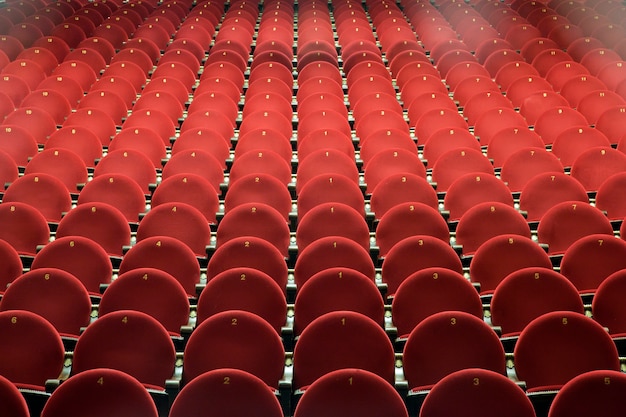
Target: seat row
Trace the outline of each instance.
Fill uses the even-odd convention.
[[[205,191],[215,190],[211,205],[207,201],[201,209],[210,220],[218,210],[216,201],[221,195],[226,205],[230,198],[228,194],[239,180],[254,174],[262,175],[272,182],[279,181],[284,189],[279,192],[281,201],[298,197],[308,184],[319,182],[315,177],[322,175],[340,177],[354,183],[352,195],[359,195],[360,204],[350,204],[359,207],[371,201],[375,218],[380,218],[390,204],[380,204],[379,195],[392,193],[385,190],[399,178],[413,178],[405,188],[411,188],[421,201],[438,209],[437,195],[433,189],[434,184],[445,209],[452,213],[452,220],[458,220],[465,210],[454,208],[453,197],[463,177],[472,174],[481,175],[496,195],[508,195],[507,202],[520,193],[520,209],[529,213],[529,220],[537,221],[551,205],[545,204],[541,210],[534,203],[538,182],[563,191],[569,200],[594,201],[585,195],[597,193],[599,207],[607,211],[611,220],[623,217],[624,205],[612,191],[623,180],[619,177],[626,165],[626,156],[621,152],[605,146],[577,149],[580,153],[572,166],[570,175],[564,174],[562,165],[551,153],[531,148],[515,150],[497,177],[489,160],[478,151],[462,147],[448,150],[442,154],[432,172],[433,183],[427,183],[423,166],[413,164],[417,156],[396,148],[387,148],[379,151],[362,177],[353,161],[336,149],[324,148],[314,150],[299,166],[295,188],[293,184],[290,166],[260,140],[250,139],[249,145],[252,149],[236,161],[226,177],[218,161],[202,149],[191,148],[177,153],[166,163],[159,180],[153,165],[146,156],[131,148],[116,149],[101,160],[92,177],[82,161],[74,152],[61,148],[48,149],[37,154],[28,163],[22,177],[10,154],[2,152],[4,181],[9,186],[5,193],[29,194],[16,190],[33,188],[32,178],[45,178],[52,201],[48,203],[35,199],[30,202],[41,209],[49,221],[57,223],[73,201],[90,201],[91,188],[101,188],[105,178],[123,176],[132,178],[137,185],[125,187],[132,188],[133,203],[120,204],[113,195],[107,199],[107,192],[103,194],[103,200],[118,205],[130,222],[137,222],[139,214],[144,212],[147,197],[160,182],[177,182],[169,178],[188,173]],[[287,216],[293,209],[292,205],[276,202],[275,207]],[[301,216],[308,211],[305,206],[298,205],[297,215]],[[7,143],[15,144],[10,132],[6,137]],[[577,152],[573,144],[567,153]],[[560,201],[555,195],[550,203]],[[388,160],[398,162],[391,166]]]
[[[340,415],[357,412],[365,416],[376,413],[401,417],[408,415],[400,397],[386,382],[370,372],[348,368],[329,373],[316,382],[296,410],[295,416]],[[426,417],[441,412],[454,413],[460,410],[488,416],[497,416],[514,406],[520,416],[536,416],[532,406],[514,383],[492,371],[477,369],[468,369],[452,373],[435,386],[420,414]],[[220,413],[235,408],[242,413],[256,412],[271,417],[283,415],[276,400],[258,378],[243,371],[226,368],[205,373],[185,390],[172,408],[170,416],[187,415],[201,410]],[[105,369],[95,369],[76,376],[55,395],[46,409],[44,416],[71,415],[83,412],[83,407],[71,407],[75,396],[88,399],[92,413],[123,414],[129,403],[134,403],[133,413],[140,409],[144,416],[157,416],[158,412],[143,388],[134,378],[120,371]],[[620,390],[626,383],[621,373],[612,371],[591,371],[580,375],[567,383],[555,398],[555,403],[550,408],[550,416],[587,415],[601,406],[607,416],[619,416],[624,406],[618,399]],[[8,380],[2,378],[2,395],[6,410],[16,417],[29,417],[27,406],[20,394]],[[105,379],[112,387],[103,392],[101,386]],[[351,388],[357,383],[359,390]]]
[[[234,238],[221,247],[211,259],[207,271],[203,273],[194,254],[187,246],[173,238],[158,236],[145,239],[128,252],[118,269],[113,271],[107,254],[97,243],[80,236],[60,237],[36,255],[28,272],[24,273],[20,257],[6,242],[2,241],[5,283],[9,284],[0,303],[0,309],[23,309],[37,312],[50,320],[71,342],[92,319],[112,311],[127,309],[140,310],[158,318],[171,334],[183,341],[196,325],[224,310],[241,309],[254,312],[269,322],[276,331],[284,333],[286,346],[314,319],[329,311],[355,309],[379,323],[397,329],[389,331],[404,337],[423,319],[440,310],[461,310],[489,320],[507,335],[520,331],[525,324],[544,310],[570,309],[582,313],[582,300],[592,305],[588,310],[595,315],[595,309],[614,311],[620,305],[608,294],[620,294],[605,288],[618,288],[623,280],[625,243],[608,234],[591,234],[576,241],[565,252],[557,270],[546,252],[529,238],[505,233],[491,238],[478,248],[466,270],[451,246],[434,237],[417,234],[402,240],[391,249],[378,274],[368,254],[357,243],[338,236],[325,237],[312,244],[297,261],[291,277],[284,259],[271,243],[252,236]],[[624,328],[618,313],[603,313],[600,320],[615,335]],[[534,304],[524,305],[528,297],[535,298]],[[382,320],[389,311],[389,320]]]
[[[317,382],[338,369],[353,368],[372,373],[402,393],[412,415],[423,407],[428,410],[428,397],[445,378],[457,371],[470,368],[489,370],[506,380],[508,367],[503,347],[495,332],[481,320],[470,314],[458,311],[443,311],[425,319],[409,334],[398,369],[391,342],[379,324],[358,313],[347,311],[330,312],[313,321],[301,335],[288,362],[279,336],[269,324],[254,314],[237,310],[224,311],[202,323],[190,337],[182,357],[182,369],[167,331],[154,319],[140,312],[124,310],[107,314],[89,326],[78,340],[70,361],[64,365],[66,355],[57,332],[44,318],[25,311],[9,310],[0,313],[4,335],[12,335],[0,344],[14,359],[25,358],[17,362],[21,366],[2,369],[2,375],[18,387],[32,389],[47,399],[43,384],[53,388],[53,379],[60,377],[58,392],[63,392],[65,384],[82,373],[103,367],[126,372],[151,391],[163,416],[192,383],[207,372],[225,368],[235,368],[252,374],[275,392],[286,416],[297,409]],[[601,326],[578,312],[556,311],[540,315],[522,330],[512,355],[515,367],[508,380],[514,385],[518,377],[538,412],[544,412],[535,398],[553,390],[557,391],[579,375],[599,369],[618,372],[620,364],[615,344]],[[55,390],[48,401],[54,403]],[[36,364],[32,360],[34,355],[40,358]],[[264,361],[257,360],[261,352]]]
[[[477,255],[490,239],[500,236],[517,236],[531,242],[530,246],[547,260],[557,265],[561,264],[560,256],[572,249],[577,240],[601,234],[614,241],[615,227],[600,210],[584,202],[566,200],[547,210],[534,233],[522,215],[509,205],[487,199],[468,209],[455,226],[455,233],[450,233],[449,226],[436,210],[420,202],[414,201],[399,203],[382,217],[373,234],[361,214],[341,202],[331,201],[313,209],[300,221],[294,235],[290,232],[286,219],[273,208],[249,195],[240,197],[246,201],[226,213],[213,233],[205,216],[197,209],[187,203],[175,199],[152,208],[143,218],[134,233],[122,214],[109,204],[96,202],[84,203],[71,210],[60,222],[52,236],[46,218],[35,208],[24,202],[4,201],[0,206],[3,231],[0,237],[7,243],[4,257],[8,262],[20,256],[24,259],[16,264],[26,267],[46,252],[57,255],[66,251],[65,244],[83,240],[86,252],[104,268],[96,274],[88,273],[90,292],[99,293],[99,285],[110,281],[112,268],[124,267],[133,257],[141,264],[154,245],[167,245],[170,249],[162,249],[168,260],[173,250],[182,257],[170,268],[197,271],[183,279],[189,295],[197,294],[194,288],[200,281],[200,268],[208,267],[209,278],[223,271],[230,256],[249,249],[252,257],[247,262],[262,262],[283,289],[288,283],[288,268],[292,268],[297,288],[318,270],[347,262],[373,279],[377,268],[382,265],[383,283],[399,282],[386,266],[408,264],[413,269],[423,264],[402,260],[402,254],[414,249],[404,241],[421,241],[432,242],[426,250],[442,259],[447,259],[446,265],[461,270],[464,265],[472,268]],[[321,253],[331,257],[321,263],[313,260]],[[73,263],[71,250],[63,256],[63,262]],[[8,274],[2,280],[8,284],[16,276]],[[530,239],[547,246],[543,249]],[[487,280],[472,277],[477,283]]]

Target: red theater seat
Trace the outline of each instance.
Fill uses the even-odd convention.
[[[72,377],[55,392],[54,398],[50,397],[41,416],[50,417],[78,417],[84,413],[84,405],[75,401],[78,396],[89,404],[92,415],[101,417],[113,414],[121,416],[139,413],[147,417],[154,417],[158,416],[157,408],[149,393],[141,383],[131,376],[118,370],[100,368],[86,371]]]
[[[441,411],[448,415],[466,411],[488,417],[495,417],[500,415],[511,407],[515,409],[516,416],[523,417],[531,417],[535,414],[532,404],[517,385],[505,376],[493,371],[478,369],[468,369],[455,372],[444,378],[434,386],[424,402],[420,415],[424,417],[434,417]]]
[[[582,293],[594,292],[598,287],[607,277],[616,272],[625,268],[622,255],[626,250],[626,245],[624,241],[605,234],[590,234],[580,238],[571,244],[565,251],[561,264],[561,273],[567,277],[576,287]]]
[[[62,337],[77,339],[81,329],[89,324],[91,311],[91,302],[87,291],[82,282],[68,272],[54,268],[41,268],[25,273],[13,281],[3,296],[0,306],[0,311],[15,310],[25,310],[39,315],[52,324]]]
[[[393,299],[392,308],[392,314],[393,324],[396,326],[399,340],[406,339],[416,326],[436,313],[447,311],[463,311],[482,320],[483,314],[482,305],[478,292],[462,275],[457,272],[438,267],[432,267],[415,272],[400,285]]]
[[[584,312],[582,300],[576,288],[567,278],[550,268],[534,267],[527,267],[512,272],[500,282],[493,293],[490,310],[493,324],[502,327],[503,337],[519,336],[520,332],[533,320],[548,312],[557,311],[570,311],[582,314]]]
[[[609,220],[600,210],[584,202],[571,202],[566,201],[558,204],[551,208],[541,217],[537,231],[538,239],[540,243],[548,244],[550,254],[556,254],[563,253],[580,238],[593,234],[603,234],[611,236],[613,234],[613,230]]]
[[[281,334],[281,328],[285,325],[287,314],[287,306],[283,289],[267,274],[254,268],[236,267],[222,272],[211,279],[203,290],[198,300],[198,312],[197,325],[198,325],[215,315],[226,311],[241,310],[252,313],[262,318],[270,324],[278,334]]]
[[[615,345],[606,331],[597,323],[580,313],[558,311],[544,314],[530,323],[521,333],[514,352],[516,372],[520,379],[525,381],[529,392],[559,389],[571,379],[585,372],[598,369],[613,370],[619,369],[619,362]]]
[[[379,376],[363,369],[340,369],[328,373],[317,380],[308,388],[297,405],[294,416],[299,417],[311,417],[320,415],[333,416],[341,416],[354,413],[363,416],[371,416],[381,414],[391,417],[404,417],[408,415],[401,398],[389,383]]]
[[[299,337],[294,350],[294,388],[306,390],[322,377],[332,371],[348,367],[353,367],[371,372],[390,383],[394,380],[393,364],[394,360],[393,346],[381,326],[371,319],[359,313],[350,311],[336,311],[322,315],[309,324]]]
[[[267,417],[279,417],[283,415],[280,404],[276,396],[260,378],[242,370],[224,367],[206,372],[197,377],[183,388],[172,405],[170,417],[183,417],[199,413],[210,412],[221,414],[232,411],[244,414],[258,412]]]
[[[151,268],[138,268],[126,272],[122,274],[108,286],[99,303],[98,312],[100,318],[110,313],[121,310],[133,310],[142,312],[151,316],[161,323],[172,336],[180,336],[181,326],[189,324],[189,300],[183,287],[173,276],[162,270]]]
[[[61,338],[55,327],[42,317],[34,313],[22,310],[8,310],[0,313],[0,328],[5,336],[0,344],[0,349],[8,356],[12,357],[15,362],[10,364],[4,363],[1,370],[2,375],[18,387],[38,391],[43,391],[46,380],[60,377],[63,367],[63,363],[65,354]]]
[[[280,337],[270,324],[260,317],[252,313],[239,310],[232,310],[216,314],[206,319],[194,331],[190,337],[185,349],[185,362],[183,372],[183,380],[188,383],[201,376],[205,372],[223,368],[236,368],[250,373],[256,376],[265,383],[267,391],[271,393],[267,386],[276,389],[284,373],[284,350]]]
[[[410,333],[404,348],[403,365],[406,379],[412,392],[434,389],[437,383],[447,376],[462,369],[475,368],[486,369],[505,376],[505,367],[504,350],[496,333],[481,319],[471,314],[460,311],[444,311],[432,315],[420,322]]]

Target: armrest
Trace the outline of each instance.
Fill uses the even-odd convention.
[[[283,411],[283,415],[291,415],[291,406],[292,384],[291,380],[287,381],[288,380],[280,380],[278,390],[280,404]]]
[[[500,339],[506,353],[513,353],[515,346],[519,337],[520,336],[510,336],[506,337],[501,337]]]
[[[60,379],[49,379],[45,381],[45,391],[48,393],[52,393],[59,387],[62,382]]]
[[[383,300],[386,300],[386,295],[388,291],[388,284],[383,282],[379,283],[377,283],[377,286],[383,298]]]
[[[278,386],[279,401],[282,409],[285,416],[293,415],[293,411],[292,407],[295,407],[295,404],[292,404],[293,396],[293,362],[291,353],[287,352],[285,360],[285,365],[282,379],[279,381]]]
[[[287,301],[288,303],[293,304],[295,301],[297,289],[296,285],[292,282],[288,282],[286,287]]]
[[[29,411],[31,416],[39,416],[43,410],[44,407],[51,395],[51,393],[46,391],[38,391],[30,389],[20,388],[18,389],[26,401]]]
[[[547,417],[551,405],[555,397],[558,392],[557,390],[547,390],[545,391],[527,392],[527,396],[532,404],[535,411],[536,417]]]
[[[286,351],[292,351],[294,346],[294,329],[292,325],[288,325],[281,327],[281,335],[283,340],[283,344]]]
[[[392,343],[396,344],[395,343],[398,336],[398,334],[397,327],[396,327],[392,325],[387,325],[389,326],[385,326],[385,331],[390,339]]]
[[[147,388],[147,390],[155,404],[156,405],[159,417],[167,417],[174,397],[172,396],[165,390],[162,391],[157,389]]]
[[[181,389],[181,383],[180,379],[169,379],[165,381],[165,391],[167,394],[169,398],[169,405],[168,409],[170,408],[172,404],[174,399],[176,398],[179,393]]]
[[[406,399],[406,404],[408,412],[410,416],[418,416],[420,412],[422,406],[426,397],[431,390],[427,390],[413,391],[409,390]]]
[[[192,332],[194,327],[190,325],[183,325],[185,326],[181,326],[181,328],[180,332],[181,336],[184,340],[188,340],[188,339]]]

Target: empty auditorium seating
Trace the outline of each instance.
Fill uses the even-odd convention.
[[[109,152],[113,152],[117,150],[133,150],[138,151],[149,158],[156,168],[161,168],[162,164],[162,160],[166,158],[166,148],[163,143],[157,132],[151,129],[138,127],[134,129],[126,129],[115,135],[108,147]]]
[[[609,139],[611,143],[618,143],[624,134],[623,127],[621,123],[621,120],[626,112],[626,108],[623,106],[617,106],[619,107],[614,107],[607,110],[598,118],[598,122],[596,124],[596,128],[606,135]]]
[[[532,222],[539,221],[544,214],[551,208],[557,204],[566,201],[580,201],[587,204],[589,201],[587,194],[584,188],[576,179],[561,172],[544,172],[536,175],[528,181],[521,191],[520,198],[520,209],[527,213],[527,219]]]
[[[432,168],[443,154],[451,150],[463,148],[470,148],[480,152],[480,144],[474,136],[466,129],[454,129],[442,128],[433,133],[424,144],[423,155],[425,160],[427,161],[428,167]]]
[[[260,129],[249,130],[246,134],[239,136],[235,152],[235,158],[248,152],[265,150],[269,150],[274,152],[283,158],[286,162],[290,163],[292,158],[292,147],[288,137],[284,134],[274,129]],[[328,130],[324,130],[331,140],[336,138]],[[299,147],[303,144],[299,142]],[[305,142],[303,137],[302,142]]]
[[[30,107],[44,110],[52,117],[56,124],[62,124],[71,111],[71,106],[68,100],[59,92],[52,90],[35,90],[23,99],[20,105],[22,107]]]
[[[103,111],[96,108],[83,108],[74,112],[73,112],[68,116],[63,125],[71,127],[80,126],[90,129],[100,139],[102,146],[108,146],[116,131],[116,127],[115,123],[108,114]]]
[[[301,190],[305,187],[308,181],[321,174],[343,175],[349,178],[353,181],[358,184],[359,180],[359,174],[355,163],[346,155],[338,150],[330,149],[320,149],[311,154],[303,161],[298,165],[296,191],[299,195]]]
[[[0,309],[24,308],[49,318],[70,353],[80,332],[125,310],[141,311],[159,322],[178,355],[169,364],[155,391],[168,392],[173,415],[195,413],[232,406],[266,408],[267,415],[345,414],[353,399],[364,414],[417,414],[425,393],[406,393],[411,361],[405,362],[400,350],[413,329],[439,314],[467,314],[494,327],[510,359],[519,333],[535,318],[552,310],[592,313],[620,348],[622,329],[602,315],[603,285],[621,274],[626,211],[623,189],[626,141],[626,43],[623,39],[626,8],[616,0],[572,1],[442,1],[333,0],[329,2],[265,0],[84,1],[8,0],[0,8],[0,183],[5,184],[0,205]],[[504,384],[503,356],[498,350],[498,376],[471,369],[444,405],[428,398],[421,413],[427,417],[456,406],[475,414],[502,413],[496,400],[511,401],[508,410],[527,416],[528,400]],[[349,350],[374,347],[363,333],[339,352],[332,336],[309,331],[318,321],[334,314],[336,331],[362,313],[382,350],[362,356],[379,359],[383,382],[357,368],[333,373],[336,368],[369,367]],[[73,415],[82,404],[54,405],[67,384],[101,389],[67,360],[60,383],[44,416]],[[259,341],[243,334],[221,337],[249,321],[254,333],[267,335],[273,353],[258,353]],[[59,273],[82,283],[76,293],[47,291]],[[45,380],[37,382],[38,404],[25,392],[31,415],[38,416],[49,393],[42,392]],[[325,342],[308,377],[303,345]],[[330,407],[314,395],[317,377],[333,391]],[[126,413],[169,416],[158,395],[157,408]],[[46,281],[23,296],[23,279],[31,277]],[[125,416],[93,400],[89,411]],[[258,378],[257,369],[272,362],[271,377]],[[350,392],[356,382],[366,384],[361,392]],[[380,395],[383,404],[368,405]]]
[[[552,144],[554,141],[563,131],[572,126],[586,126],[588,123],[584,116],[579,112],[568,106],[558,106],[546,110],[538,116],[535,122],[535,132],[541,136],[545,144]]]
[[[508,107],[495,107],[482,112],[481,116],[476,120],[474,133],[479,139],[482,146],[489,145],[494,135],[504,128],[515,127],[522,129],[527,128],[528,124],[522,115],[516,112],[512,109]]]
[[[552,148],[553,153],[558,156],[561,162],[565,166],[571,166],[580,154],[593,147],[605,147],[610,146],[610,142],[603,133],[596,129],[593,129],[587,126],[573,126],[561,132],[555,139]]]
[[[185,173],[199,175],[208,181],[217,192],[224,179],[223,169],[224,170],[226,156],[229,152],[228,147],[222,140],[211,140],[208,134],[205,136],[202,131],[197,134],[179,137],[172,148],[172,155],[165,165],[162,171],[162,180],[165,180],[174,175]]]
[[[234,267],[248,267],[258,269],[268,274],[284,289],[287,282],[287,266],[283,254],[271,243],[261,238],[252,236],[242,236],[231,239],[218,247],[209,261],[207,272],[208,280],[222,272]]]
[[[455,103],[449,99],[448,94],[441,91],[429,91],[429,89],[425,89],[424,92],[420,94],[409,103],[405,103],[405,107],[407,107],[409,119],[413,125],[417,124],[421,117],[430,110],[435,109],[448,109],[453,111],[457,110]],[[417,137],[420,142],[424,142],[426,138]]]
[[[233,184],[239,179],[249,174],[268,174],[274,177],[287,186],[291,181],[291,165],[283,159],[280,155],[273,151],[268,149],[262,149],[255,152],[248,152],[242,155],[238,155],[234,160],[233,164],[230,170],[230,183]]]
[[[17,164],[13,157],[10,154],[3,150],[0,150],[0,182],[3,182],[4,184],[11,183],[17,179],[19,175],[19,169]]]

